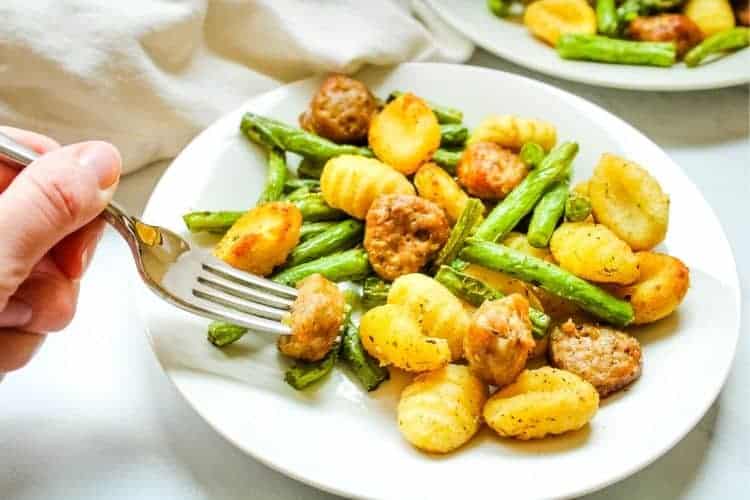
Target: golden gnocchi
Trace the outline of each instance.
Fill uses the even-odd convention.
[[[647,250],[652,248],[663,240],[667,232],[669,209],[669,198],[662,190],[660,185],[645,169],[634,163],[611,154],[603,154],[589,182],[589,194],[593,214],[596,220],[607,227],[634,250]]]
[[[463,354],[463,341],[470,324],[470,319],[463,307],[460,300],[441,284],[435,280],[423,274],[414,273],[399,277],[393,283],[388,295],[387,303],[406,307],[419,322],[424,333],[435,338],[445,339],[448,343],[451,353],[452,360],[460,359]]]
[[[735,17],[729,0],[688,0],[684,8],[684,14],[692,20],[698,25],[704,37],[708,37],[717,33],[733,28],[735,25]]]
[[[452,226],[457,221],[464,209],[469,197],[452,177],[443,169],[433,163],[427,163],[418,170],[414,177],[414,184],[420,197],[430,200],[442,208],[445,212]]]
[[[321,175],[321,190],[324,199],[328,205],[342,210],[355,218],[364,219],[370,206],[377,197],[384,194],[415,194],[414,188],[404,175],[375,159],[351,155],[342,155],[330,159],[326,164]]]
[[[481,412],[487,397],[487,386],[471,373],[466,366],[450,364],[445,367],[418,375],[402,392],[397,410],[399,430],[410,443],[421,450],[437,453],[445,453],[456,449],[471,439],[481,426]]]
[[[651,252],[638,252],[636,255],[640,270],[640,276],[635,283],[625,286],[613,286],[609,289],[613,294],[631,303],[634,309],[635,317],[633,324],[641,324],[653,322],[668,316],[677,308],[684,298],[690,285],[689,270],[685,264],[677,258],[663,254]]]
[[[447,340],[424,335],[418,319],[414,317],[408,307],[392,304],[387,304],[371,309],[362,316],[360,324],[360,335],[363,346],[368,353],[380,361],[381,365],[392,365],[407,371],[417,372],[437,369],[447,364],[451,358],[451,352]]]
[[[493,142],[503,147],[518,152],[525,142],[535,142],[548,151],[556,145],[557,135],[556,128],[551,123],[538,119],[524,118],[512,115],[493,115],[484,119],[472,133],[468,142],[473,143],[483,141]]]
[[[420,98],[410,93],[406,93],[393,100],[379,113],[372,119],[368,136],[370,146],[377,157],[400,172],[408,175],[413,173],[432,156],[433,152],[439,147],[441,138],[441,131],[436,117],[430,107]]]
[[[599,396],[594,386],[572,373],[549,367],[543,367],[535,370],[526,370],[520,374],[516,381],[495,393],[487,402],[483,410],[484,419],[491,428],[501,436],[525,440],[541,438],[549,434],[560,434],[582,428],[594,417],[599,405]]]
[[[550,249],[555,259],[561,267],[580,277],[597,282],[627,284],[632,283],[639,277],[638,261],[631,248],[604,225],[587,222],[565,222],[553,234],[550,241]]]
[[[596,13],[586,0],[539,0],[527,6],[524,13],[523,21],[531,33],[554,47],[560,36],[568,33],[593,35],[597,32]]]

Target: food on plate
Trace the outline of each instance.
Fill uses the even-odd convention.
[[[684,11],[685,15],[695,22],[704,36],[708,37],[735,27],[735,19],[733,10],[729,0],[687,0],[684,7]]]
[[[526,7],[523,19],[524,23],[532,34],[553,46],[556,44],[561,35],[570,33],[581,34],[595,34],[597,29],[596,13],[585,0],[537,0]]]
[[[440,125],[441,124],[457,124],[461,125],[463,121],[463,112],[457,109],[439,104],[425,99],[424,102],[428,105],[435,115]],[[387,99],[389,103],[395,99],[405,94],[403,91],[392,91],[389,95]]]
[[[528,168],[515,153],[492,142],[487,141],[471,142],[465,150],[457,167],[457,173],[460,184],[471,194],[480,198],[490,200],[497,200],[505,198],[526,176]]]
[[[691,48],[700,43],[703,38],[703,34],[698,26],[690,17],[680,14],[662,14],[654,16],[640,16],[631,21],[628,28],[629,35],[635,40],[657,42],[671,42],[675,43],[678,58],[684,56]]]
[[[518,153],[520,158],[530,169],[537,168],[546,155],[546,152],[542,146],[535,142],[525,142]]]
[[[364,242],[372,267],[378,275],[387,280],[393,280],[403,275],[418,272],[435,256],[449,237],[449,225],[442,209],[428,200],[412,195],[383,195],[376,199],[367,214]]]
[[[480,200],[473,198],[469,198],[466,202],[463,210],[451,231],[448,240],[444,245],[433,262],[432,271],[436,271],[441,266],[445,264],[451,264],[456,258],[463,247],[467,238],[471,235],[476,227],[481,221],[484,210],[484,206]]]
[[[213,250],[216,256],[234,267],[263,276],[269,275],[276,266],[283,263],[289,254],[299,241],[299,236],[302,223],[302,214],[296,206],[288,202],[270,202],[251,209],[236,221]]]
[[[631,248],[604,225],[586,222],[566,222],[557,229],[551,237],[549,247],[553,256],[562,268],[578,276],[594,282],[628,284],[633,283],[639,276],[638,260]]]
[[[454,450],[469,441],[481,426],[481,412],[487,398],[487,386],[468,370],[465,366],[450,364],[445,367],[418,375],[402,392],[397,409],[399,429],[406,440],[419,449],[435,453],[446,453]]]
[[[524,144],[532,142],[537,144],[547,151],[551,150],[556,145],[557,135],[556,128],[550,122],[534,118],[525,118],[513,115],[491,115],[484,119],[472,132],[469,139],[468,143],[483,142],[492,142],[502,147],[517,152],[521,150]]]
[[[238,340],[248,332],[247,328],[222,321],[212,321],[209,325],[207,339],[214,345],[218,347],[223,347],[232,343]]]
[[[519,294],[512,294],[500,299],[484,302],[473,314],[470,327],[464,339],[463,348],[470,370],[485,382],[498,387],[502,387],[514,381],[526,366],[526,362],[535,345],[529,313],[529,302]]]
[[[653,322],[670,315],[679,305],[686,295],[689,287],[689,270],[682,261],[672,256],[653,252],[640,252],[636,254],[640,270],[639,278],[635,283],[625,286],[614,286],[609,289],[614,295],[628,301],[633,307],[635,316],[633,324],[643,324]]]
[[[559,56],[565,59],[582,60],[607,63],[670,67],[683,57],[687,67],[695,67],[708,56],[721,57],[748,46],[748,33],[734,30],[736,25],[750,26],[750,17],[747,0],[736,0],[734,9],[729,0],[599,0],[589,2],[582,0],[540,0],[529,2],[524,1],[524,23],[531,34],[555,48]],[[512,0],[490,0],[486,3],[491,13],[500,18],[508,17]]]
[[[365,278],[371,271],[367,253],[359,248],[349,250],[324,256],[311,261],[287,268],[272,276],[273,281],[290,286],[294,286],[303,279],[313,274],[320,274],[327,279],[335,282],[360,280]]]
[[[429,276],[415,273],[401,276],[394,281],[388,294],[387,303],[405,306],[418,321],[424,331],[428,332],[430,336],[447,340],[451,353],[451,359],[455,361],[463,357],[463,348],[464,338],[471,322],[469,316],[465,311],[459,299],[440,283]]]
[[[502,298],[506,295],[479,278],[445,265],[439,269],[435,276],[436,280],[458,297],[474,307],[479,307],[484,303]],[[530,307],[529,314],[533,336],[537,339],[545,338],[551,320],[544,312],[538,304],[536,308]],[[527,290],[527,299],[531,302],[534,298]]]
[[[618,326],[624,326],[631,323],[634,318],[633,308],[630,304],[613,296],[602,289],[547,261],[536,258],[498,244],[483,241],[471,240],[459,256],[465,260],[493,270],[504,272],[524,281],[536,284],[546,291],[571,301],[600,319]]]
[[[378,160],[349,155],[343,155],[332,159],[327,162],[321,176],[321,189],[322,195],[328,205],[337,208],[358,219],[364,219],[371,205],[378,196],[386,194],[397,194],[414,195],[414,188],[404,175]]]
[[[360,143],[366,139],[371,119],[378,110],[378,103],[366,85],[357,80],[341,74],[334,74],[327,77],[314,95],[307,110],[299,117],[301,128],[338,143]]]
[[[322,162],[334,157],[347,154],[372,157],[374,153],[369,149],[353,145],[339,144],[304,130],[296,128],[279,121],[248,112],[244,114],[241,123],[241,131],[252,141],[270,147],[276,147],[288,152],[295,153],[318,162]]]
[[[367,353],[364,349],[360,336],[359,328],[349,319],[346,323],[342,336],[340,351],[340,356],[368,392],[376,389],[385,381],[389,379],[390,375],[388,369],[380,365],[378,361]]]
[[[487,402],[483,410],[483,416],[488,425],[501,436],[518,438],[524,440],[541,438],[550,434],[560,434],[582,428],[592,419],[598,408],[599,396],[593,385],[574,374],[563,370],[547,367],[533,370],[526,370],[511,384],[496,392]]]
[[[531,171],[521,183],[506,197],[492,209],[484,221],[477,229],[475,237],[482,240],[495,241],[499,240],[512,231],[525,215],[531,212],[536,204],[546,191],[568,168],[578,151],[578,147],[576,143],[567,142],[560,145],[548,154],[537,168]]]
[[[427,163],[420,168],[415,175],[413,181],[419,196],[433,202],[442,208],[447,216],[451,225],[455,224],[464,209],[469,197],[461,188],[451,175],[442,168],[433,163]]]
[[[419,372],[437,369],[449,363],[451,359],[451,354],[448,340],[429,336],[429,332],[424,332],[418,318],[413,315],[410,309],[405,306],[393,304],[386,304],[369,310],[362,317],[360,323],[360,336],[365,350],[372,356],[380,361],[381,365],[393,365],[404,370],[412,372]]]
[[[664,239],[668,224],[669,198],[663,191],[657,180],[637,164],[611,154],[603,154],[595,169],[593,177],[589,180],[589,193],[593,214],[596,220],[608,228],[635,250],[647,250],[653,248]]]
[[[346,250],[355,246],[361,241],[364,231],[364,223],[353,219],[349,219],[338,223],[313,236],[296,246],[291,252],[287,261],[287,266],[295,266],[339,251]]]
[[[750,29],[746,28],[735,28],[730,30],[724,31],[707,38],[685,55],[685,62],[688,67],[693,67],[701,64],[704,60],[713,58],[711,56],[720,56],[729,51],[740,49],[746,47],[750,44]]]
[[[527,240],[531,246],[538,248],[546,248],[558,223],[564,214],[568,197],[569,185],[568,179],[566,177],[564,180],[554,183],[539,201],[532,212],[532,217],[529,224],[527,232]]]
[[[376,156],[386,164],[405,174],[412,174],[424,163],[429,160],[440,145],[441,139],[441,131],[437,118],[426,102],[410,93],[407,93],[398,97],[386,105],[372,120],[369,131],[369,144]]]
[[[415,378],[404,389],[397,409],[399,428],[407,441],[425,452],[446,453],[461,447],[477,433],[483,419],[501,436],[527,440],[574,430],[586,425],[596,413],[600,399],[637,379],[642,368],[640,343],[625,328],[658,320],[675,312],[689,289],[689,269],[677,258],[650,250],[665,238],[669,219],[669,198],[646,169],[612,153],[603,154],[590,179],[576,179],[573,164],[580,146],[571,140],[558,144],[555,126],[542,120],[495,114],[483,120],[470,136],[461,112],[408,93],[393,92],[380,114],[368,115],[377,99],[363,83],[338,74],[325,80],[302,119],[307,131],[250,112],[243,115],[241,127],[246,137],[267,151],[267,180],[254,209],[190,213],[183,216],[188,232],[223,235],[213,252],[232,266],[299,290],[286,320],[292,333],[277,340],[280,353],[295,360],[283,378],[293,390],[304,390],[322,382],[340,363],[365,391],[374,391],[399,370]],[[664,17],[639,20],[644,16],[661,15],[663,3],[680,0],[626,0],[621,4],[598,2],[599,25],[621,32],[629,23],[645,37],[688,36]],[[248,329],[216,321],[209,326],[208,339],[218,349],[240,340]],[[702,49],[709,39],[689,52],[707,50],[701,60],[723,45]],[[557,367],[530,369],[548,361]],[[498,389],[487,401],[490,386]]]
[[[565,220],[572,222],[580,222],[586,220],[591,214],[592,208],[590,198],[586,195],[581,194],[575,191],[569,192],[565,202],[564,211]],[[588,188],[586,184],[586,193]]]
[[[550,336],[550,360],[555,367],[574,373],[594,386],[602,398],[607,396],[627,386],[637,379],[641,373],[642,357],[641,346],[636,338],[623,332],[595,324],[583,323],[576,324],[571,319],[554,329]]]
[[[344,316],[344,307],[345,303],[343,295],[336,285],[319,274],[313,274],[303,279],[297,284],[298,296],[291,306],[288,322],[292,331],[291,336],[280,336],[278,340],[278,347],[281,352],[290,357],[310,361],[317,361],[323,358],[332,348],[341,328]]]
[[[667,67],[674,65],[677,56],[675,45],[670,42],[643,42],[617,39],[596,35],[565,34],[561,36],[556,46],[557,53],[562,59],[584,60],[596,62]]]

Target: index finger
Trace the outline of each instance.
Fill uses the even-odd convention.
[[[0,131],[23,145],[29,147],[41,155],[51,150],[59,148],[61,145],[54,140],[44,135],[12,127],[4,126],[0,126]],[[0,192],[4,191],[16,176],[18,172],[15,168],[9,166],[0,159]]]

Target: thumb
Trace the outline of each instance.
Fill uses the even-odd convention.
[[[0,290],[0,311],[4,308],[8,299],[28,276],[36,263],[57,243],[67,235],[82,227],[101,213],[112,197],[118,181],[121,167],[120,155],[114,147],[104,142],[85,142],[64,147],[45,154],[22,171],[0,197]]]

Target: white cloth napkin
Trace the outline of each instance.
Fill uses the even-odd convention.
[[[64,143],[94,138],[114,142],[122,151],[126,172],[158,160],[173,158],[193,136],[221,115],[254,95],[284,82],[327,71],[353,72],[365,64],[387,65],[409,60],[429,60],[461,62],[470,57],[474,47],[441,22],[418,0],[411,6],[424,25],[412,16],[405,2],[358,0],[135,0],[122,1],[84,0],[1,0],[0,5],[0,123],[35,130],[51,136]]]

